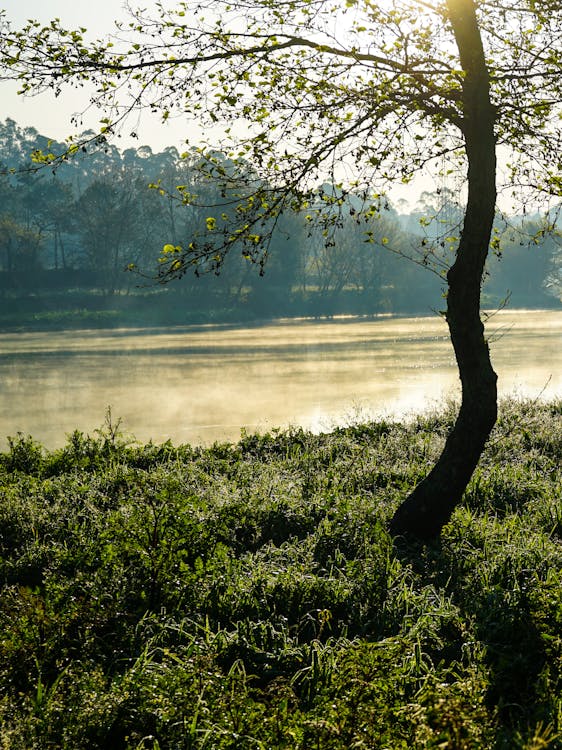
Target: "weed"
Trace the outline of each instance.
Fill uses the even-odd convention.
[[[15,436],[0,461],[0,749],[103,748],[130,750],[253,748],[344,750],[351,748],[562,749],[562,583],[560,446],[562,405],[511,401],[503,404],[498,425],[463,501],[437,544],[425,548],[394,545],[385,528],[397,503],[433,462],[451,422],[452,408],[404,423],[374,422],[316,436],[299,429],[243,436],[237,445],[217,444],[209,448],[134,443],[122,435],[109,411],[105,426],[91,437],[74,431],[62,449],[49,453],[29,437]]]

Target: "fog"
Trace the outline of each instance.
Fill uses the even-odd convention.
[[[103,424],[106,407],[111,406],[114,419],[122,418],[122,428],[144,443],[149,440],[200,443],[238,439],[241,428],[263,431],[292,424],[320,431],[355,420],[387,415],[404,416],[459,396],[458,378],[445,323],[438,317],[404,318],[367,320],[343,319],[323,322],[291,321],[246,328],[208,326],[195,329],[92,331],[0,335],[1,420],[4,438],[19,431],[30,434],[50,448],[64,444],[66,435],[75,429],[90,433]],[[548,398],[562,395],[562,311],[536,312],[500,312],[489,322],[488,331],[501,394]]]

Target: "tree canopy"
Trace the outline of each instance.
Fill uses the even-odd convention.
[[[112,131],[130,109],[145,105],[161,113],[163,121],[179,113],[210,125],[230,123],[236,145],[231,154],[250,160],[274,185],[312,183],[342,160],[353,174],[349,182],[379,185],[390,179],[405,179],[431,159],[462,148],[463,109],[461,92],[465,74],[459,61],[450,14],[467,3],[403,1],[375,3],[370,0],[249,0],[229,2],[182,2],[171,10],[158,3],[153,12],[133,10],[129,24],[122,24],[115,38],[89,43],[83,30],[64,30],[56,20],[47,26],[34,22],[15,32],[4,18],[2,41],[3,78],[17,79],[25,95],[50,87],[60,93],[65,85],[93,83],[92,103],[103,107],[102,132]],[[496,109],[497,140],[511,151],[507,183],[544,195],[557,194],[560,180],[552,156],[562,137],[555,128],[562,94],[560,78],[560,10],[558,2],[484,0],[475,4],[489,74],[491,98]]]

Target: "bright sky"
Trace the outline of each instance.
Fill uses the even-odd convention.
[[[88,94],[82,91],[66,87],[58,98],[48,92],[35,97],[22,97],[17,95],[18,86],[14,83],[0,82],[1,120],[9,117],[22,126],[33,126],[43,135],[62,140],[74,132],[71,122],[72,115],[84,111],[88,105]],[[58,16],[67,28],[86,27],[93,37],[102,37],[114,30],[114,20],[127,17],[122,0],[3,0],[2,6],[14,28],[21,27],[27,19],[36,19],[45,23]],[[175,119],[164,125],[158,118],[144,112],[139,129],[139,139],[134,141],[124,137],[115,143],[120,147],[144,145],[149,145],[155,150],[161,150],[167,146],[174,145],[180,148],[184,145],[185,139],[197,135],[192,127],[186,130],[186,123]],[[90,111],[84,117],[82,131],[88,128],[99,129],[99,120],[103,115],[98,111]],[[145,0],[141,6],[149,9],[155,5],[155,0]]]

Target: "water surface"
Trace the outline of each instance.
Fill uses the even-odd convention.
[[[444,321],[437,316],[424,318],[340,319],[329,321],[282,321],[262,326],[238,328],[216,326],[154,330],[78,331],[0,335],[0,388],[1,446],[7,445],[4,436],[21,432],[32,435],[50,448],[64,444],[66,434],[77,428],[90,433],[103,423],[106,406],[139,441],[208,443],[218,440],[237,440],[243,427],[250,431],[295,424],[319,431],[363,417],[391,415],[401,416],[459,395],[458,375]],[[487,327],[500,393],[549,398],[562,395],[562,311],[505,311],[493,316]]]

